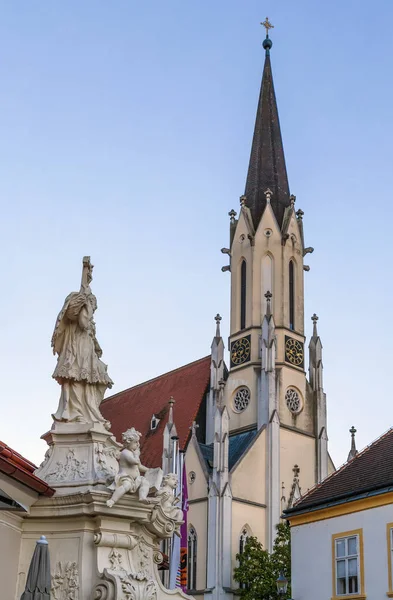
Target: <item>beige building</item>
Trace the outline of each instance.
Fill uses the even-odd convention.
[[[229,214],[230,246],[221,250],[230,259],[222,271],[230,271],[231,311],[229,346],[230,359],[229,370],[224,363],[224,344],[220,331],[220,315],[216,317],[216,334],[213,339],[210,356],[108,398],[101,407],[118,439],[125,426],[133,425],[143,433],[142,458],[148,466],[162,465],[165,472],[171,470],[172,438],[175,433],[185,454],[190,508],[188,515],[188,588],[193,595],[204,595],[208,598],[230,597],[234,591],[233,571],[238,553],[249,535],[257,536],[266,548],[272,548],[276,528],[283,510],[334,470],[327,448],[326,400],[322,376],[322,345],[317,330],[317,316],[313,315],[313,335],[309,343],[309,377],[305,372],[304,299],[304,274],[309,268],[303,258],[314,250],[305,244],[302,210],[295,209],[295,197],[290,194],[270,60],[271,40],[267,37],[263,44],[266,54],[245,192],[240,199],[239,215],[232,209]],[[172,395],[176,403],[167,404]]]
[[[46,498],[53,496],[55,492],[49,485],[34,475],[36,467],[29,461],[4,443],[0,442],[0,547],[2,558],[0,565],[1,599],[8,600],[19,599],[24,589],[27,573],[27,568],[20,568],[19,560],[21,552],[23,528],[25,519],[30,513],[32,505],[38,501],[41,497]]]

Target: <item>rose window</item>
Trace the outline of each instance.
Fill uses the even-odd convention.
[[[235,395],[234,400],[234,405],[235,409],[237,412],[241,412],[245,410],[249,404],[250,400],[250,392],[248,388],[244,387],[238,390]]]
[[[291,413],[296,414],[300,412],[302,407],[301,402],[301,400],[299,394],[296,390],[292,388],[288,388],[285,395],[285,398],[287,406]]]

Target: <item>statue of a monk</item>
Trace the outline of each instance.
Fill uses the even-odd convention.
[[[110,425],[103,417],[99,408],[107,388],[111,388],[113,383],[107,372],[107,365],[101,361],[102,351],[96,337],[96,331],[93,316],[97,306],[97,301],[90,288],[93,266],[90,262],[90,257],[84,257],[83,262],[82,282],[80,292],[72,292],[66,299],[57,319],[52,339],[53,352],[58,355],[57,365],[52,377],[61,385],[61,394],[58,408],[53,417],[56,421],[88,423],[100,422],[109,430]]]

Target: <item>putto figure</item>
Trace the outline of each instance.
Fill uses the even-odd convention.
[[[180,501],[180,496],[176,496],[175,492],[178,486],[178,476],[172,472],[163,477],[162,483],[162,487],[157,491],[155,495],[159,500],[163,512],[168,518],[177,522],[183,522],[183,512],[180,507],[176,506]]]
[[[158,489],[161,483],[162,477],[162,470],[159,468],[153,469],[149,469],[141,464],[140,457],[140,440],[141,434],[132,427],[122,434],[124,447],[119,456],[119,471],[115,478],[114,482],[109,489],[114,489],[112,496],[107,502],[107,506],[111,507],[126,493],[134,494],[138,491],[139,500],[148,502],[147,498],[150,488],[154,487]]]
[[[107,388],[111,388],[113,383],[107,372],[107,365],[101,361],[102,351],[96,337],[96,330],[93,316],[97,306],[97,301],[90,288],[92,277],[93,266],[90,261],[90,257],[83,257],[83,263],[82,280],[80,292],[72,292],[66,299],[57,319],[52,339],[53,352],[58,355],[57,365],[52,377],[61,385],[61,394],[58,408],[56,413],[52,415],[55,421],[90,423],[96,422],[101,423],[109,430],[110,425],[103,417],[99,408]]]

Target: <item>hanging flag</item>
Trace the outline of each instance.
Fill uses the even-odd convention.
[[[182,480],[182,506],[184,523],[181,525],[180,550],[180,560],[177,581],[177,586],[182,588],[183,592],[187,592],[187,562],[188,532],[187,523],[188,501],[187,474],[184,460],[183,459]]]
[[[170,562],[169,569],[169,589],[175,589],[178,585],[177,581],[180,562],[180,537],[177,535],[173,535],[171,542]],[[179,452],[177,452],[176,464],[175,471],[178,476],[178,486],[176,492],[176,496],[182,498],[182,463],[183,455]]]

